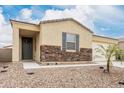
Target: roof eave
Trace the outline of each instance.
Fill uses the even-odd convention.
[[[92,36],[97,36],[98,37],[110,39],[116,40],[120,41],[119,40],[115,38],[107,37],[98,35],[94,35]]]
[[[39,22],[38,24],[27,22],[14,20],[13,19],[9,19],[11,23],[12,26],[12,22],[16,22],[21,23],[33,25],[39,25]]]

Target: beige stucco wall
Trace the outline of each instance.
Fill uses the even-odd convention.
[[[20,34],[19,37],[19,47],[20,45],[19,50],[19,60],[23,59],[22,58],[22,40]]]
[[[79,44],[80,48],[91,48],[92,46],[92,33],[88,31],[84,28],[78,24],[72,21],[60,21],[62,22],[57,22],[49,23],[41,24],[41,28],[42,32],[41,31],[40,37],[42,38],[42,42],[39,43],[42,45],[51,45],[58,46],[62,46],[62,32],[66,32],[75,34],[79,34],[80,39],[78,40],[80,40]]]
[[[20,50],[19,45],[20,47],[19,40],[19,29],[14,26],[13,27],[13,41],[12,54],[12,61],[14,62],[18,62],[20,58],[20,51],[19,53]]]
[[[11,21],[13,27],[14,26],[16,28],[27,30],[31,31],[29,30],[34,31],[38,31],[39,33],[40,29],[39,25],[38,25],[27,23],[15,21]]]
[[[109,44],[118,44],[118,40],[116,39],[109,38],[100,36],[94,35],[93,36],[93,42],[108,43]]]
[[[36,36],[36,47],[35,56],[35,60],[38,62],[40,62],[40,36],[39,38],[40,34],[41,33],[37,33]]]

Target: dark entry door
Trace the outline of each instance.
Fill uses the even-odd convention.
[[[32,46],[33,48],[32,38],[28,37],[22,37],[22,59],[24,60],[28,60],[32,59],[33,51],[31,50],[33,50]]]

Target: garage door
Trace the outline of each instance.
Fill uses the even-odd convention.
[[[102,61],[106,61],[106,58],[102,55],[100,55],[102,54],[95,51],[96,48],[100,48],[99,44],[100,45],[101,45],[105,47],[106,48],[110,45],[106,43],[101,43],[93,42],[92,46],[93,50],[93,61],[100,61],[98,62]],[[115,57],[113,57],[112,60],[115,60]]]
[[[12,49],[10,48],[1,48],[0,51],[0,62],[11,62],[12,60]]]

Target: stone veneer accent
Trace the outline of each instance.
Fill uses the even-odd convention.
[[[69,52],[63,51],[61,50],[61,46],[53,46],[43,45],[41,46],[40,47],[40,54],[41,52],[40,56],[40,60],[45,62],[56,61],[92,61],[92,49],[86,48],[80,48],[80,51],[78,52]]]

